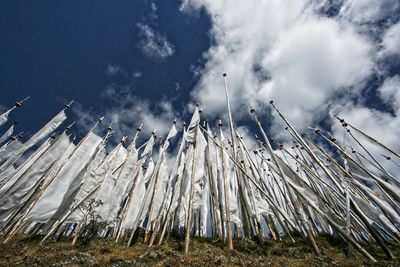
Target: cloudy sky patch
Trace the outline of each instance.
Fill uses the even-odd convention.
[[[139,33],[140,40],[138,46],[142,51],[148,58],[161,61],[166,59],[174,54],[175,50],[174,46],[170,43],[165,35],[158,32],[149,25],[140,23],[135,26],[137,26]]]
[[[1,87],[7,89],[1,105],[8,107],[17,99],[21,99],[35,92],[40,100],[50,104],[43,108],[32,99],[33,106],[26,105],[27,113],[20,122],[41,124],[63,104],[52,99],[73,100],[78,101],[76,116],[83,118],[82,128],[88,127],[90,120],[102,114],[123,134],[128,134],[141,122],[156,126],[162,134],[166,132],[175,116],[187,121],[195,103],[202,104],[204,117],[213,125],[220,118],[226,121],[226,105],[222,73],[226,72],[234,120],[246,134],[255,127],[249,119],[248,108],[253,106],[272,127],[268,130],[271,135],[281,135],[282,122],[275,112],[270,112],[269,100],[274,100],[276,105],[299,130],[306,130],[310,126],[322,125],[335,132],[334,123],[329,114],[339,113],[354,124],[364,128],[379,127],[370,130],[379,138],[396,148],[400,146],[391,135],[400,136],[399,118],[400,32],[400,4],[398,0],[249,0],[245,1],[185,0],[172,3],[144,0],[122,4],[118,1],[100,4],[88,20],[87,12],[93,9],[85,4],[73,23],[66,14],[76,8],[66,0],[63,9],[53,10],[54,16],[48,17],[49,12],[29,13],[31,6],[22,4],[17,8],[0,3],[0,11],[6,25],[0,47],[2,58],[0,76]],[[16,24],[15,20],[25,20],[26,24]],[[36,32],[27,25],[35,25]],[[25,79],[17,79],[22,72]],[[368,116],[372,125],[365,121]],[[24,32],[17,36],[14,32]]]

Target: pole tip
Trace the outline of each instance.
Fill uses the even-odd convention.
[[[75,123],[75,121],[74,121],[66,127],[66,130],[70,130],[71,128]]]
[[[68,103],[67,103],[64,105],[65,109],[69,109],[74,101],[75,100],[72,100]]]
[[[228,75],[225,73],[223,73],[223,77],[226,77]]]

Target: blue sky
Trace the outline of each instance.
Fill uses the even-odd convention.
[[[73,99],[87,109],[91,109],[100,116],[104,108],[114,104],[111,100],[100,96],[107,88],[113,87],[117,89],[126,88],[138,97],[157,102],[163,97],[173,100],[174,108],[182,110],[183,103],[189,100],[189,93],[197,81],[190,68],[201,66],[201,54],[209,48],[210,41],[208,35],[210,21],[204,12],[199,12],[194,16],[188,16],[179,11],[179,1],[160,1],[157,5],[150,1],[42,1],[38,2],[26,1],[1,1],[0,6],[0,72],[1,104],[5,107],[26,96],[33,96],[23,109],[11,115],[20,122],[20,127],[26,129],[35,129],[45,122],[63,106],[64,101]],[[143,50],[145,34],[139,26],[145,26],[165,39],[174,50],[168,55],[158,55],[157,49],[148,49],[147,54]]]
[[[33,98],[20,110],[12,114],[12,118],[20,121],[19,130],[33,132],[60,110],[65,102],[74,98],[76,102],[69,114],[70,119],[78,122],[76,131],[84,132],[98,116],[106,116],[105,124],[113,121],[118,136],[131,135],[139,123],[145,123],[145,133],[157,128],[164,135],[174,117],[186,121],[194,103],[200,102],[204,109],[204,115],[213,123],[220,117],[226,120],[222,73],[227,72],[235,121],[241,126],[240,131],[251,139],[249,130],[254,130],[248,112],[249,106],[256,107],[271,135],[283,138],[281,121],[274,112],[270,112],[268,103],[270,98],[300,131],[306,130],[308,126],[322,126],[339,135],[342,130],[335,125],[330,114],[338,113],[349,121],[398,149],[397,137],[400,133],[400,4],[398,0],[279,0],[217,1],[213,0],[149,1],[14,1],[0,2],[0,83],[1,93],[0,106],[3,110],[29,94]]]

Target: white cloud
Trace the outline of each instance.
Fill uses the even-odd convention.
[[[175,82],[175,91],[179,91],[181,87],[179,82]]]
[[[400,2],[397,0],[346,0],[340,12],[341,16],[356,23],[373,23],[382,20],[384,20],[393,15],[397,15],[400,10]]]
[[[143,76],[143,74],[139,71],[135,71],[132,73],[132,77],[135,78],[139,78]]]
[[[373,64],[370,54],[372,48],[369,42],[356,33],[349,25],[342,25],[333,19],[307,18],[301,21],[283,33],[274,46],[264,57],[263,66],[271,75],[272,80],[262,83],[260,93],[261,99],[272,99],[277,102],[281,110],[286,114],[289,119],[299,125],[309,125],[317,110],[324,111],[323,103],[337,92],[357,84],[367,77],[372,72]]]
[[[358,128],[387,146],[393,150],[399,152],[400,150],[400,145],[397,138],[400,136],[400,110],[397,110],[395,116],[388,113],[375,110],[360,106],[355,106],[352,104],[347,104],[339,106],[341,111],[339,115],[347,122]],[[392,156],[377,146],[368,141],[360,135],[359,135],[354,131],[352,131],[355,136],[380,163],[390,172],[396,177],[398,172],[398,167],[389,161],[383,160],[381,154]],[[341,125],[336,121],[332,121],[334,126],[333,131],[338,140],[342,141],[344,133]],[[347,141],[355,150],[371,160],[367,154],[360,148],[356,142],[352,140],[350,136],[348,136]],[[367,161],[366,165],[370,165]]]
[[[164,137],[168,132],[174,119],[179,117],[180,114],[173,110],[171,103],[167,99],[162,99],[157,103],[150,103],[150,101],[136,97],[132,94],[130,89],[116,89],[110,85],[100,96],[106,99],[111,104],[110,107],[103,109],[101,115],[91,109],[84,109],[79,103],[71,109],[77,122],[78,127],[84,132],[90,129],[93,125],[97,117],[93,114],[104,116],[103,125],[108,126],[112,121],[112,129],[116,132],[112,139],[114,143],[118,142],[122,135],[127,135],[131,138],[135,133],[137,127],[143,123],[143,128],[141,134],[142,137],[147,138],[150,133],[155,130],[157,135]]]
[[[380,96],[383,101],[390,105],[396,112],[399,117],[400,115],[400,76],[396,75],[395,77],[389,78],[386,79],[380,89],[379,88]]]
[[[181,10],[189,15],[193,11],[203,9],[210,15],[211,23],[210,36],[213,44],[203,56],[205,63],[204,68],[193,67],[193,72],[199,77],[199,81],[191,93],[194,102],[200,102],[204,109],[204,115],[212,120],[220,116],[226,120],[226,106],[222,73],[228,73],[228,81],[234,115],[234,119],[241,119],[248,116],[248,105],[254,106],[258,109],[266,109],[268,101],[273,99],[278,107],[293,124],[302,131],[329,112],[330,106],[340,107],[344,118],[391,145],[395,145],[395,134],[399,135],[399,104],[398,77],[388,78],[379,90],[379,94],[383,101],[393,107],[394,113],[373,110],[347,101],[346,96],[359,96],[364,84],[380,66],[375,63],[379,50],[378,40],[382,40],[382,51],[393,54],[399,51],[398,24],[393,25],[384,35],[374,39],[369,37],[360,24],[366,25],[390,18],[398,8],[398,1],[384,0],[378,3],[374,1],[349,0],[338,3],[330,0],[258,0],[236,1],[193,0],[182,2]],[[114,107],[105,110],[106,121],[113,121],[116,132],[132,135],[134,130],[139,123],[144,123],[147,134],[156,128],[161,136],[167,132],[173,119],[182,115],[175,111],[170,102],[165,100],[152,104],[146,100],[137,98],[125,90],[119,91],[111,87],[104,92],[104,96],[114,100]],[[165,35],[157,31],[156,17],[150,15],[154,20],[137,24],[140,39],[139,47],[147,57],[157,61],[163,60],[173,55],[176,50]],[[321,16],[321,9],[325,10],[333,5],[341,10],[336,17]],[[240,128],[241,133],[254,145],[254,141],[247,128]],[[341,92],[345,97],[339,102],[332,96]],[[273,124],[273,133],[276,137],[281,126]],[[152,1],[151,14],[156,14],[157,8]],[[132,73],[133,77],[141,77],[139,73]],[[119,72],[114,67],[110,73]],[[179,82],[175,87],[179,91]]]
[[[333,18],[322,18],[314,13],[315,5],[309,1],[274,0],[268,1],[223,1],[197,0],[184,2],[183,11],[204,7],[210,15],[212,22],[211,33],[215,43],[204,56],[206,60],[205,68],[199,71],[200,80],[191,95],[204,106],[204,111],[213,114],[225,114],[225,100],[222,73],[227,72],[235,118],[240,118],[249,105],[264,108],[269,99],[274,99],[282,111],[298,126],[306,127],[318,112],[324,108],[324,103],[335,93],[345,89],[358,88],[358,84],[368,77],[374,66],[371,41],[359,34],[350,23]]]
[[[123,76],[127,76],[126,72],[125,72],[121,66],[117,65],[113,65],[109,64],[106,69],[105,72],[108,76],[114,76],[120,74],[125,75]]]
[[[222,73],[227,71],[232,98],[232,107],[238,107],[242,104],[252,103],[259,88],[258,78],[252,69],[261,63],[261,59],[266,50],[270,48],[281,32],[299,17],[304,7],[304,1],[298,1],[291,3],[287,1],[245,1],[232,3],[228,1],[203,1],[191,1],[185,6],[186,10],[204,6],[212,18],[212,35],[215,45],[211,47],[205,55],[206,62],[204,70],[200,70],[201,78],[193,93],[194,98],[203,104],[207,113],[223,113],[225,109],[225,100]]]
[[[139,36],[140,40],[138,46],[146,56],[152,59],[157,60],[163,60],[171,56],[175,53],[175,49],[173,45],[169,42],[165,34],[162,34],[158,32],[149,25],[140,23],[136,23],[139,31]]]
[[[339,117],[343,118],[347,122],[371,136],[395,151],[400,153],[400,144],[398,141],[400,134],[400,76],[395,76],[386,79],[378,90],[379,95],[381,99],[393,108],[393,113],[380,111],[351,103],[338,103],[331,110],[332,114],[338,113]],[[395,164],[382,158],[381,154],[392,156],[387,152],[363,138],[354,131],[352,132],[374,157],[379,162],[396,177],[397,176],[398,168]],[[332,118],[333,132],[341,142],[343,138],[343,129],[340,123],[337,122],[336,119]],[[355,141],[348,137],[348,143],[356,150],[367,158],[369,157]],[[367,161],[366,165],[370,165]]]
[[[400,56],[400,21],[390,27],[385,33],[383,37],[382,45],[383,47],[383,53],[387,55],[396,55]]]
[[[154,1],[150,1],[149,5],[150,7],[150,14],[149,12],[148,17],[151,19],[149,20],[156,21],[158,19],[158,15],[157,14],[158,8],[156,4],[155,5]]]

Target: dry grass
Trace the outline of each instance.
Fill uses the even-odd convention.
[[[267,240],[261,243],[251,240],[236,240],[234,244],[234,251],[226,251],[224,243],[216,240],[194,238],[190,245],[190,253],[186,257],[182,252],[182,240],[171,238],[168,243],[150,249],[146,246],[139,244],[127,249],[124,244],[117,244],[111,239],[95,239],[91,244],[84,246],[80,245],[71,246],[71,239],[50,240],[43,245],[39,245],[41,236],[30,237],[24,236],[18,236],[5,245],[0,244],[0,266],[190,266],[330,266],[373,266],[362,255],[355,251],[349,260],[344,253],[345,244],[341,239],[333,237],[320,237],[317,241],[322,253],[320,257],[315,256],[310,245],[299,237],[295,243],[286,239],[279,241]],[[382,251],[375,245],[366,245],[368,250],[379,262],[376,266],[400,266],[400,260],[387,261]],[[390,246],[398,260],[400,257],[400,246]]]

